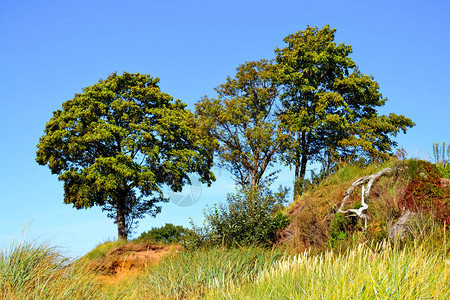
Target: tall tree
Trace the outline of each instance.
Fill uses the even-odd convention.
[[[277,86],[273,79],[274,67],[272,63],[265,60],[253,62],[248,62],[238,67],[234,78],[227,78],[227,82],[215,88],[219,96],[215,99],[203,98],[196,105],[196,112],[198,125],[213,138],[219,140],[218,154],[222,165],[233,174],[237,183],[242,186],[258,186],[262,180],[270,180],[274,174],[264,175],[268,167],[272,165],[284,143],[285,137],[282,133],[276,116],[275,105],[278,95]]]
[[[404,116],[392,114],[388,116],[378,115],[376,108],[384,105],[386,101],[379,91],[379,86],[372,76],[362,74],[349,55],[353,52],[351,46],[343,44],[337,45],[334,41],[336,30],[326,26],[322,28],[312,27],[288,36],[284,39],[288,46],[275,50],[278,69],[277,77],[280,84],[283,113],[279,115],[283,128],[290,132],[292,138],[289,149],[285,152],[284,159],[287,164],[295,167],[295,184],[294,195],[301,193],[301,184],[305,176],[307,163],[323,159],[328,160],[337,156],[362,155],[372,160],[384,160],[396,144],[391,138],[401,130],[405,132],[407,128],[415,124]]]
[[[158,84],[159,80],[146,75],[125,73],[121,76],[114,73],[106,79],[84,89],[82,94],[76,94],[74,98],[63,103],[62,110],[55,110],[37,146],[37,162],[42,165],[47,165],[53,174],[59,174],[58,179],[64,182],[64,203],[71,204],[78,209],[91,207],[95,205],[102,206],[117,223],[119,239],[126,239],[134,219],[142,218],[146,214],[154,216],[162,210],[156,203],[167,201],[162,192],[163,185],[168,185],[173,191],[181,191],[183,185],[190,182],[188,173],[197,172],[203,182],[210,184],[215,176],[210,172],[213,156],[210,150],[211,142],[207,139],[200,136],[193,125],[193,115],[185,108],[185,104],[160,91]]]

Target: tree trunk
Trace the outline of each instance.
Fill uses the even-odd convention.
[[[256,175],[252,175],[251,184],[250,189],[251,187],[251,190],[258,186],[259,184],[259,177],[258,179]]]
[[[300,151],[297,152],[296,163],[295,174],[294,197],[294,201],[298,199],[301,195],[303,191],[303,181],[305,177],[307,164],[308,160],[308,148],[309,148],[307,143],[306,132],[302,132],[301,134],[300,147],[299,145]]]
[[[127,231],[125,219],[125,212],[124,203],[125,199],[121,198],[123,199],[118,199],[117,209],[116,214],[116,220],[118,227],[118,239],[121,240],[127,240]]]
[[[302,180],[305,178],[307,164],[308,160],[307,157],[307,153],[303,153],[301,159],[301,165],[299,177],[301,181]]]
[[[300,182],[299,180],[300,168],[299,164],[297,163],[295,166],[295,170],[294,187],[294,203],[297,200],[300,195],[299,186],[298,186]]]
[[[295,161],[294,188],[294,202],[297,200],[300,195],[299,185],[300,173],[300,146],[294,151],[296,151],[295,156]],[[301,137],[300,132],[297,132],[297,140],[300,144],[301,141]]]

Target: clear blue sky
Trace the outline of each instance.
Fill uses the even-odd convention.
[[[305,29],[307,25],[321,27],[327,24],[337,29],[336,40],[353,46],[353,58],[364,73],[373,75],[380,85],[382,93],[389,100],[381,112],[403,114],[413,119],[417,126],[395,140],[413,156],[430,157],[433,142],[450,142],[449,120],[450,100],[448,94],[450,62],[450,4],[447,0],[371,1],[241,1],[190,1],[186,0],[158,1],[65,1],[45,1],[1,0],[0,5],[0,202],[0,248],[9,247],[13,239],[21,240],[23,226],[32,222],[27,232],[28,240],[47,241],[66,250],[73,256],[85,253],[99,243],[117,236],[116,225],[98,208],[78,211],[63,203],[63,186],[47,167],[40,166],[34,161],[37,142],[53,112],[84,87],[95,83],[114,71],[147,73],[160,78],[162,90],[187,103],[190,109],[202,95],[214,96],[213,88],[235,73],[235,68],[246,61],[274,58],[274,48],[283,46],[283,38],[289,34]],[[169,202],[158,217],[142,221],[138,233],[169,222],[187,226],[191,216],[198,223],[202,222],[202,211],[207,204],[225,200],[226,192],[233,192],[233,183],[223,170],[211,188],[203,187],[200,200],[186,209]],[[282,172],[279,184],[292,185],[291,172]]]

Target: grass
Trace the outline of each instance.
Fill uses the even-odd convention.
[[[286,249],[297,254],[289,255],[277,250],[248,247],[227,249],[220,247],[201,249],[194,251],[171,251],[157,264],[149,264],[142,270],[120,280],[103,281],[92,269],[92,261],[102,261],[113,248],[123,246],[128,242],[122,241],[106,242],[98,246],[81,259],[75,261],[66,259],[57,249],[46,244],[26,243],[13,244],[9,250],[0,251],[0,294],[2,299],[209,299],[414,299],[422,298],[435,299],[450,299],[450,251],[447,228],[430,215],[418,213],[410,225],[410,239],[397,244],[390,244],[385,241],[386,231],[402,213],[397,201],[402,198],[408,179],[400,180],[394,176],[386,176],[378,179],[368,200],[369,227],[366,231],[356,228],[353,233],[346,232],[345,239],[334,246],[330,245],[330,224],[335,218],[335,211],[342,199],[343,192],[359,177],[375,173],[385,167],[392,166],[395,161],[382,165],[373,165],[363,168],[352,165],[345,166],[303,195],[295,211],[291,216],[293,220],[291,225],[297,238],[292,245],[285,245]],[[355,191],[354,197],[349,200],[348,207],[358,203],[360,191]],[[381,239],[382,243],[368,242]]]
[[[10,251],[0,251],[0,293],[3,299],[99,299],[98,288],[92,276],[81,267],[60,255],[55,249],[46,245],[37,245],[34,243],[21,243],[12,245]]]
[[[320,254],[313,254],[307,251],[296,255],[287,255],[277,251],[254,248],[227,249],[221,248],[204,249],[194,252],[183,251],[165,258],[158,264],[147,267],[140,273],[120,282],[107,284],[97,280],[93,272],[64,258],[54,249],[46,245],[24,244],[14,245],[10,251],[0,253],[0,293],[4,299],[204,299],[404,299],[428,298],[433,299],[446,299],[450,297],[450,264],[446,232],[441,232],[441,239],[422,241],[422,238],[406,245],[383,243],[372,247],[367,244],[362,244],[343,253],[329,250]]]
[[[127,241],[123,240],[118,240],[114,241],[109,241],[102,243],[97,246],[87,254],[83,257],[89,260],[94,260],[98,259],[105,258],[107,253],[114,248],[122,246],[128,243]]]
[[[309,255],[308,252],[277,262],[273,267],[261,272],[255,282],[241,286],[236,290],[227,291],[215,290],[210,294],[210,298],[219,299],[360,299],[448,299],[450,295],[450,261],[446,258],[445,247],[432,252],[420,245],[415,245],[401,249],[399,247],[379,244],[374,249],[365,245],[361,245],[342,254],[336,254],[331,250],[319,255]]]
[[[157,265],[147,268],[141,276],[128,281],[128,289],[140,292],[133,296],[157,298],[179,299],[200,297],[212,289],[222,290],[223,289],[230,289],[241,284],[251,282],[265,269],[270,267],[284,256],[278,251],[272,251],[254,247],[235,249],[229,249],[218,247],[216,248],[204,249],[193,252],[189,251],[184,251],[174,256],[165,258]]]

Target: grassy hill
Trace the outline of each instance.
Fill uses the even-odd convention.
[[[450,299],[450,245],[448,238],[450,191],[448,166],[438,166],[418,160],[393,160],[382,165],[363,166],[351,164],[342,166],[327,178],[309,187],[300,199],[285,209],[291,223],[280,232],[278,242],[271,248],[251,247],[237,247],[229,248],[217,246],[188,250],[177,244],[157,244],[144,240],[108,242],[100,245],[82,258],[72,262],[59,254],[57,250],[48,245],[22,244],[12,245],[11,250],[0,252],[0,292],[4,299],[245,299],[413,299],[421,298]],[[390,172],[376,179],[365,202],[369,208],[364,213],[367,219],[338,212],[346,192],[359,178],[373,174],[390,167]],[[406,226],[403,239],[389,239],[389,232],[407,210],[412,216]],[[358,210],[361,206],[361,186],[356,186],[342,207]]]

